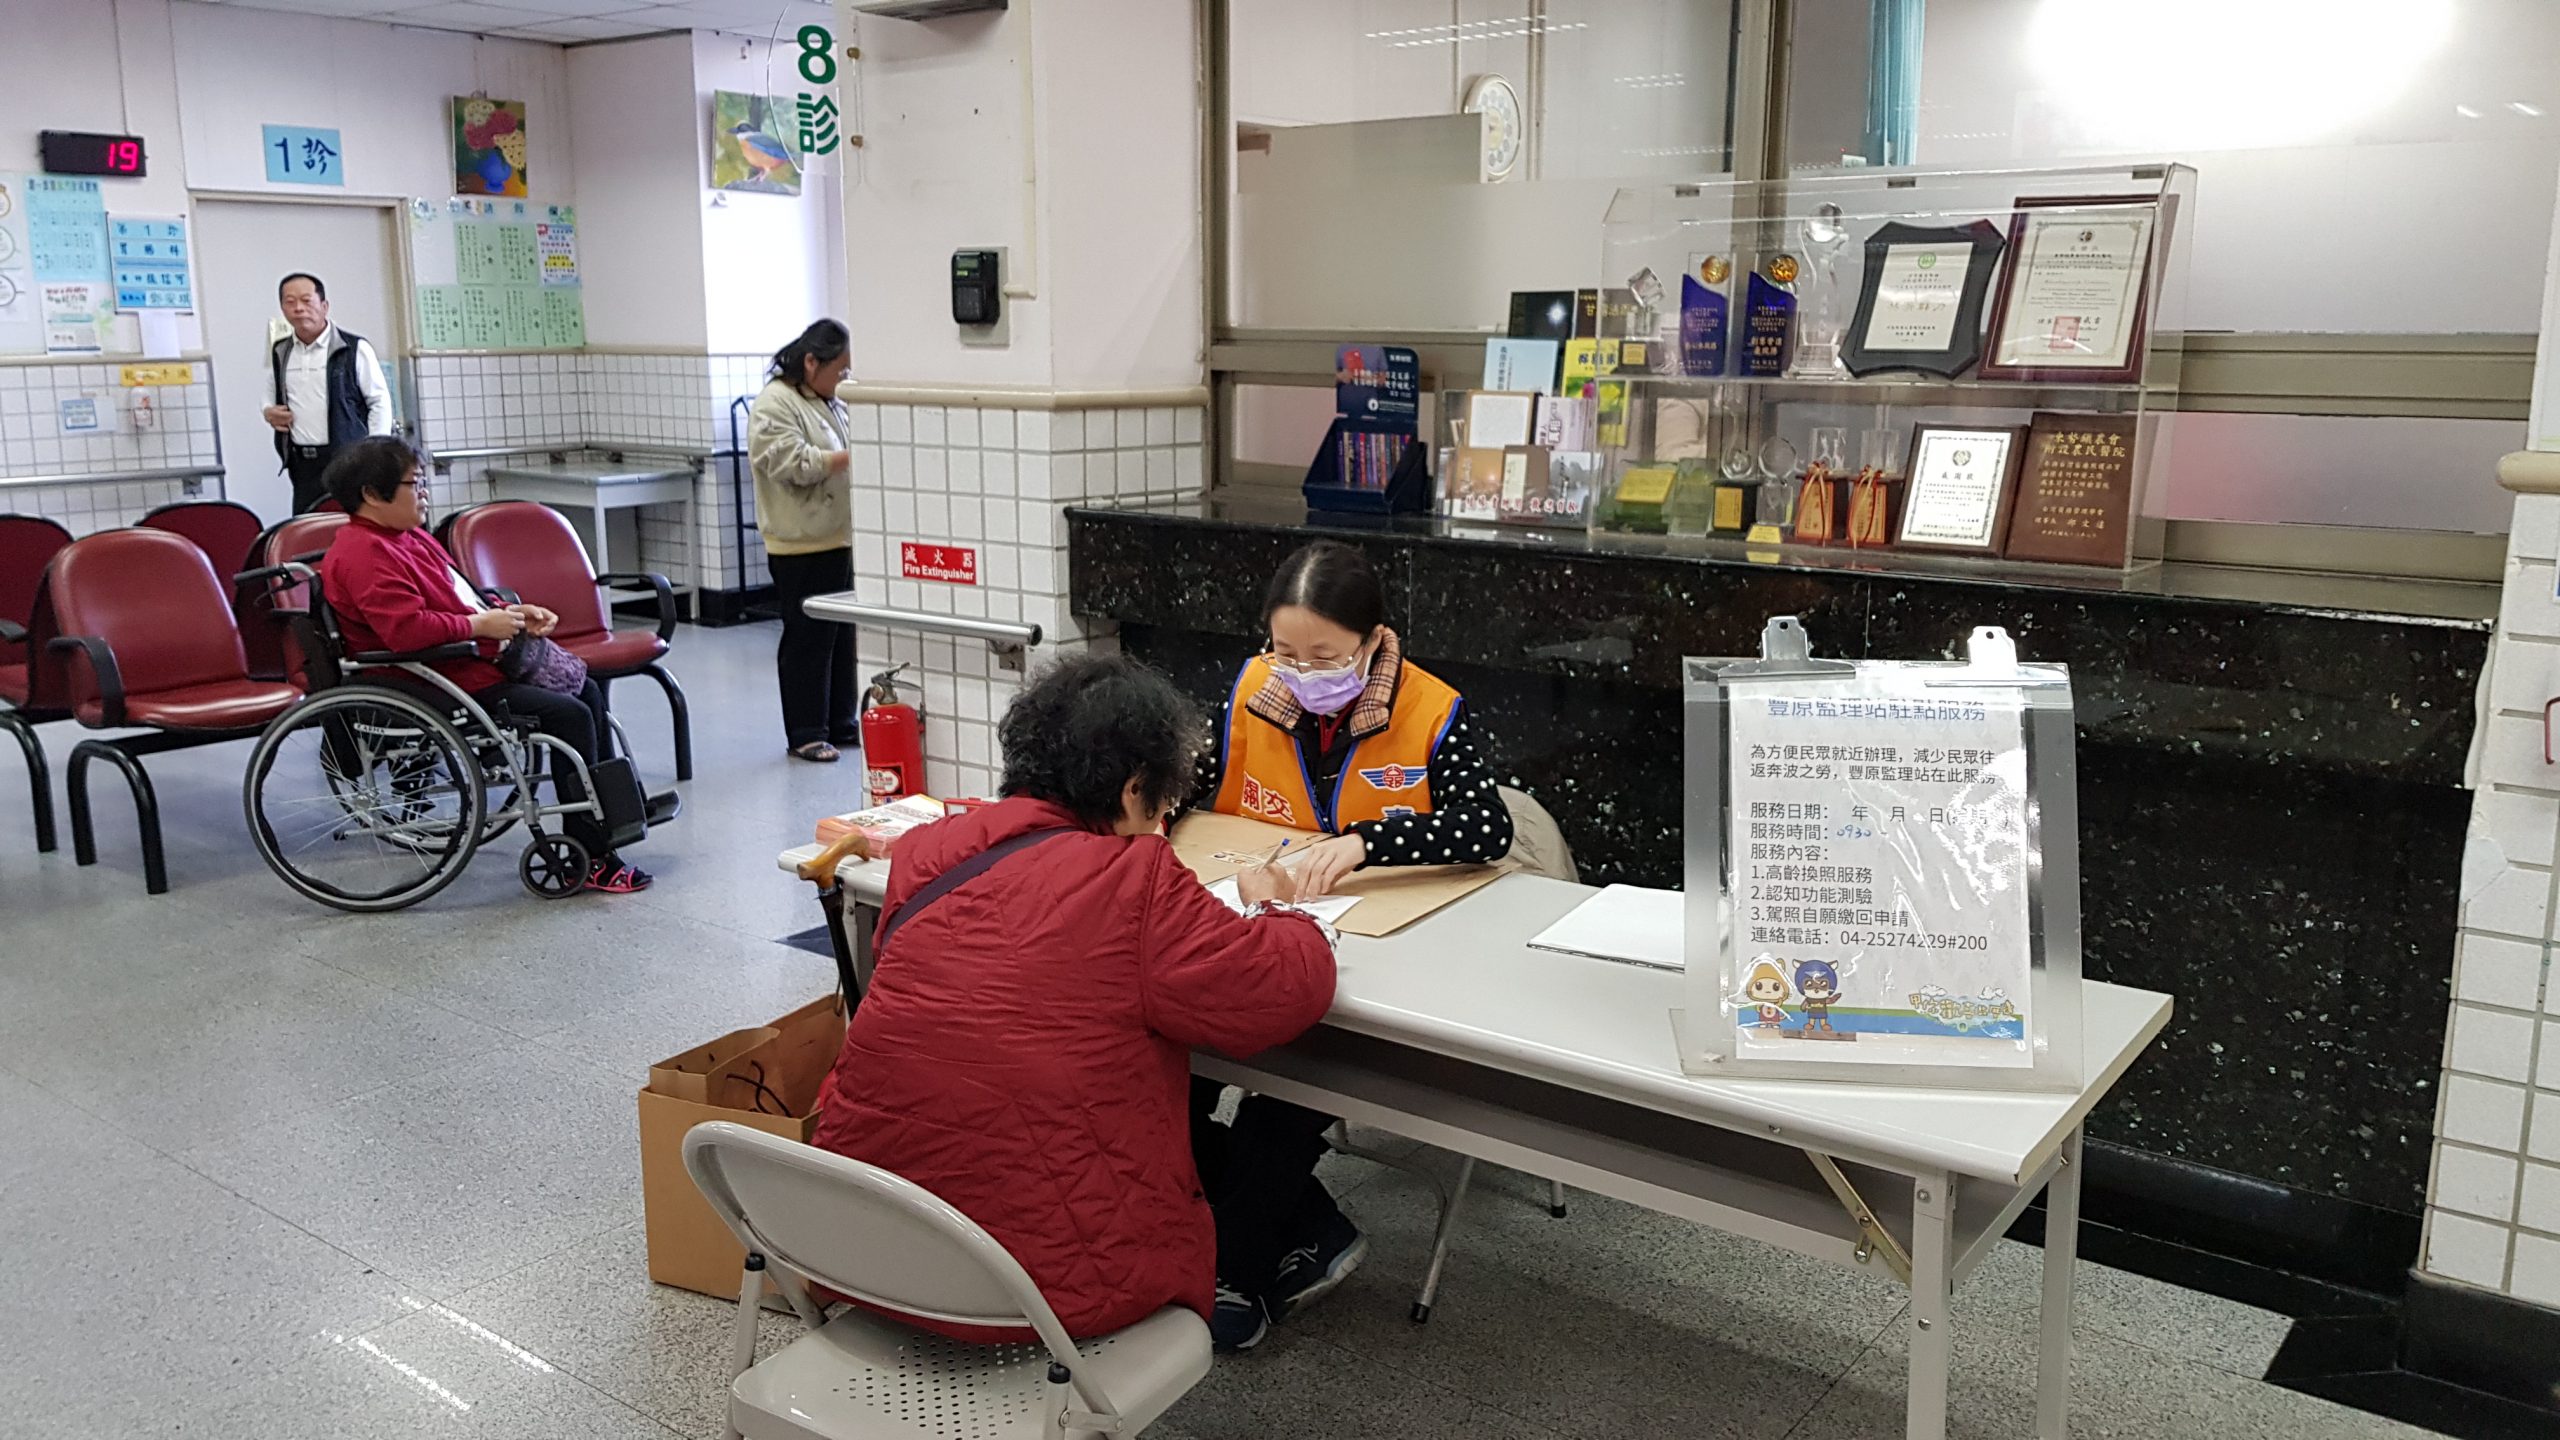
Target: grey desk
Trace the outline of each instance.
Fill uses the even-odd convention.
[[[1667,1013],[1684,1002],[1677,973],[1530,949],[1525,941],[1595,892],[1586,887],[1514,874],[1388,938],[1344,937],[1336,1002],[1323,1023],[1300,1040],[1242,1061],[1201,1053],[1196,1072],[1452,1150],[1853,1268],[1888,1271],[1911,1287],[1911,1355],[1906,1427],[1911,1440],[1944,1440],[1951,1336],[1949,1298],[2039,1192],[2047,1199],[2036,1436],[2056,1440],[2067,1436],[2072,1288],[2079,1214],[2081,1128],[2086,1116],[2167,1023],[2169,997],[2093,981],[2082,992],[2089,1079],[2076,1093],[2024,1094],[1915,1089],[1859,1083],[1702,1079],[1681,1072]],[[885,891],[886,863],[848,862],[839,873],[855,906],[876,907]],[[817,853],[811,845],[782,854],[785,869]]]
[[[563,463],[529,467],[490,470],[489,478],[494,498],[533,501],[566,511],[579,527],[594,569],[600,574],[640,569],[637,553],[617,562],[610,552],[609,512],[649,505],[683,503],[686,554],[695,578],[702,572],[699,530],[695,510],[695,478],[691,470],[629,464]]]

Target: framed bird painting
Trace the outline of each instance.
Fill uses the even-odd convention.
[[[800,157],[791,140],[791,114],[787,107],[766,96],[720,90],[713,94],[711,133],[712,187],[720,190],[797,196],[802,188]]]

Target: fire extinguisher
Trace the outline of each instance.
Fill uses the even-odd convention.
[[[900,700],[897,676],[909,666],[902,664],[873,676],[858,717],[870,805],[880,805],[923,791],[924,767],[921,738],[922,718],[920,708]]]

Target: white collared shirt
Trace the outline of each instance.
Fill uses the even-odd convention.
[[[340,333],[333,323],[310,345],[292,337],[288,342],[284,371],[284,394],[280,401],[293,411],[291,443],[307,446],[324,446],[329,444],[326,360]],[[366,406],[368,435],[391,434],[393,421],[389,392],[382,368],[368,340],[358,340],[355,347],[355,379]]]

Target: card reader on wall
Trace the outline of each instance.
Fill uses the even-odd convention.
[[[951,263],[952,318],[957,325],[972,327],[992,327],[1001,320],[1001,252],[991,249],[969,249],[953,251]]]

